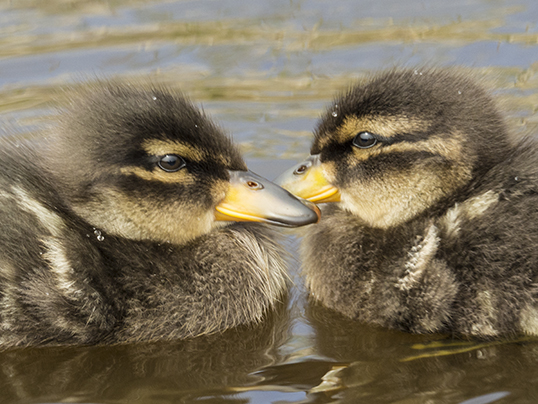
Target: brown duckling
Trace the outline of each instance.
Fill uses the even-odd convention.
[[[302,253],[307,284],[313,296],[325,305],[359,321],[417,333],[438,332],[470,337],[489,338],[522,334],[538,335],[538,158],[536,141],[512,141],[502,117],[488,94],[474,81],[460,72],[441,69],[396,69],[376,75],[368,81],[355,86],[335,100],[319,122],[309,158],[282,175],[276,182],[297,195],[315,202],[337,201],[324,206],[321,224],[309,227],[302,243]]]
[[[318,221],[319,213],[312,203],[299,200],[286,191],[249,171],[232,140],[182,95],[158,86],[141,86],[111,82],[99,82],[71,99],[69,108],[60,115],[59,126],[46,138],[47,146],[19,145],[4,139],[0,159],[0,347],[46,344],[95,344],[187,338],[216,332],[240,325],[259,321],[286,292],[285,264],[273,231],[262,222],[286,226],[299,226]]]

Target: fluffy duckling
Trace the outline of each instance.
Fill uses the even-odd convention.
[[[233,223],[225,221],[263,222],[288,226],[298,226],[318,221],[319,213],[311,202],[303,202],[279,187],[249,171],[232,141],[203,114],[181,95],[159,87],[142,87],[110,82],[101,82],[71,100],[70,107],[61,115],[58,127],[48,138],[46,147],[16,145],[3,139],[0,161],[0,347],[46,344],[92,344],[158,340],[192,337],[258,321],[286,291],[285,265],[271,229],[260,223]]]
[[[357,85],[341,96],[330,106],[316,129],[310,157],[281,176],[276,182],[297,195],[315,202],[340,201],[324,207],[321,224],[309,227],[301,246],[307,283],[313,296],[327,306],[360,321],[417,333],[439,332],[468,337],[487,338],[525,334],[538,335],[538,166],[537,145],[529,140],[511,142],[504,122],[492,100],[481,87],[459,72],[440,69],[392,70],[375,76],[368,82]]]

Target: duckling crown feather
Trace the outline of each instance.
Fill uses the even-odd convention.
[[[198,154],[199,159],[211,164],[214,160],[224,164],[224,168],[235,170],[246,170],[246,166],[238,150],[229,137],[180,93],[173,93],[157,86],[146,87],[112,82],[101,83],[84,90],[82,96],[74,96],[69,107],[62,116],[52,152],[56,161],[62,161],[69,174],[65,176],[72,178],[79,174],[84,177],[91,173],[98,174],[110,165],[128,165],[139,161],[144,154],[149,154],[159,143],[172,145],[177,144],[189,149],[203,152]],[[60,166],[56,171],[62,171]]]
[[[427,68],[419,70],[411,69],[394,69],[374,76],[366,82],[355,85],[336,99],[328,108],[315,130],[315,137],[310,154],[317,154],[324,150],[341,148],[344,139],[338,138],[339,131],[352,117],[361,121],[371,123],[374,128],[382,128],[390,137],[390,142],[415,142],[437,136],[446,138],[458,133],[465,144],[465,152],[470,160],[480,162],[479,166],[475,166],[474,170],[485,171],[506,157],[504,150],[508,150],[509,146],[503,121],[494,104],[487,93],[469,77],[451,69]]]

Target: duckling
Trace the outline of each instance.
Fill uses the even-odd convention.
[[[485,339],[523,334],[538,335],[538,148],[536,142],[526,139],[515,141],[492,99],[478,82],[455,69],[426,68],[421,70],[395,69],[378,74],[338,97],[325,113],[317,127],[309,158],[281,175],[275,182],[299,196],[318,203],[337,202],[323,206],[321,223],[307,228],[301,247],[306,283],[313,297],[326,306],[359,321],[415,333],[448,333],[458,337]]]
[[[164,87],[101,81],[71,99],[69,107],[60,115],[58,124],[46,137],[45,144],[21,145],[3,138],[0,159],[0,347],[54,344],[104,344],[189,338],[259,321],[286,292],[286,274],[282,251],[269,224],[294,227],[316,222],[320,213],[311,203],[299,200],[286,191],[248,170],[238,150],[229,137],[182,95]]]

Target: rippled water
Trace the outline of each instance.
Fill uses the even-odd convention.
[[[108,76],[141,77],[182,89],[205,108],[240,143],[250,168],[271,179],[308,153],[311,130],[325,104],[352,81],[371,72],[396,65],[438,64],[463,67],[482,79],[499,99],[515,133],[538,133],[538,3],[534,0],[486,0],[424,1],[370,0],[238,1],[20,0],[0,1],[0,118],[7,136],[39,137],[38,128],[53,121],[55,107],[63,105],[63,89],[74,90],[89,80]],[[232,330],[222,335],[185,342],[114,347],[18,349],[0,353],[0,403],[90,402],[95,403],[327,403],[538,403],[538,341],[531,339],[485,343],[453,341],[441,335],[419,336],[360,325],[308,302],[296,262],[289,264],[294,282],[288,301],[259,327]],[[289,249],[294,255],[299,236],[289,233]]]

